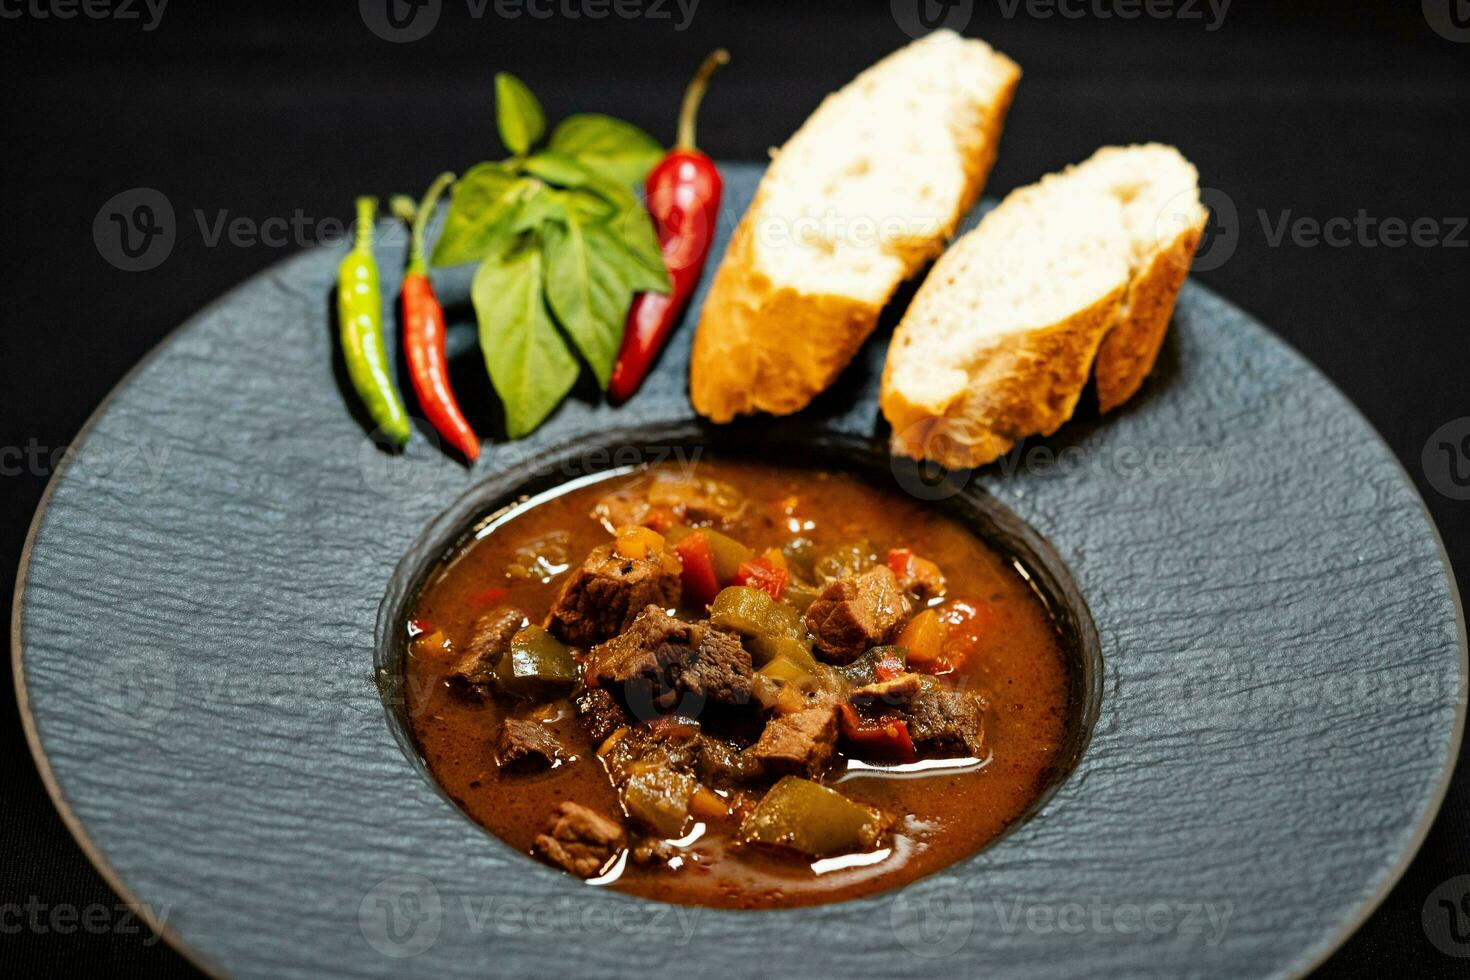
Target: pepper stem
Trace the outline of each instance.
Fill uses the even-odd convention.
[[[440,174],[429,187],[421,203],[417,203],[407,195],[394,195],[390,202],[392,213],[409,225],[411,233],[408,264],[406,270],[407,274],[427,274],[428,266],[424,248],[425,229],[433,214],[440,196],[455,180],[454,173],[446,172]]]
[[[361,196],[356,199],[357,219],[355,237],[355,248],[365,250],[371,247],[373,240],[378,202],[376,197],[368,196]]]
[[[710,78],[717,68],[729,62],[730,58],[728,51],[722,48],[716,50],[706,57],[686,89],[681,107],[678,126],[676,149],[695,150],[696,116]]]

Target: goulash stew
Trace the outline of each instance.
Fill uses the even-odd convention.
[[[1068,663],[1055,625],[1021,569],[962,526],[924,503],[839,473],[721,460],[640,470],[532,501],[491,522],[431,575],[411,611],[406,681],[412,730],[433,775],[465,812],[514,848],[575,876],[639,895],[698,905],[750,908],[788,907],[853,898],[910,881],[974,853],[1022,815],[1053,775],[1069,717]]]

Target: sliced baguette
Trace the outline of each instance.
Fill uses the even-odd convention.
[[[1199,203],[1196,171],[1172,146],[1150,145],[1105,148],[1085,162],[1012,193],[971,232],[956,242],[934,266],[895,332],[885,367],[879,404],[893,429],[893,451],[960,469],[993,461],[1027,435],[1049,435],[1071,416],[1091,371],[1097,371],[1100,405],[1106,412],[1132,395],[1153,366],[1177,296],[1208,214]]]
[[[774,157],[716,274],[697,329],[690,368],[691,401],[698,412],[720,423],[756,410],[784,414],[799,410],[832,382],[874,328],[880,312],[899,285],[940,252],[978,196],[994,160],[997,141],[1020,71],[1013,62],[984,43],[941,30],[888,56],[828,98]]]

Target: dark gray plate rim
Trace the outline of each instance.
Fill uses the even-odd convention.
[[[1441,806],[1461,744],[1466,711],[1467,650],[1465,616],[1459,592],[1442,540],[1411,480],[1376,431],[1329,380],[1317,375],[1317,380],[1339,400],[1354,426],[1370,434],[1373,452],[1389,461],[1433,536],[1440,567],[1453,606],[1458,654],[1458,689],[1451,732],[1437,782],[1423,798],[1423,806],[1395,859],[1389,864],[1373,891],[1358,902],[1356,911],[1341,923],[1328,938],[1317,943],[1308,958],[1293,965],[1292,975],[1305,975],[1332,954],[1380,904],[1413,858]],[[159,935],[204,972],[217,972],[206,955],[188,946],[167,922],[158,922],[97,845],[62,791],[37,727],[25,674],[22,617],[37,537],[57,489],[68,476],[73,464],[69,457],[49,481],[31,524],[21,556],[12,606],[12,665],[23,728],[40,776],[70,833],[113,889],[140,909],[142,915]],[[269,278],[300,257],[286,258],[222,296],[184,324],[172,331],[117,383],[79,431],[74,447],[81,447],[122,392],[188,330],[231,302],[261,278]],[[1186,286],[1186,295],[1209,297],[1209,293],[1192,283]],[[1301,356],[1287,348],[1292,358]]]

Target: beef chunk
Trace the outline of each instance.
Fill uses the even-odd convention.
[[[974,694],[944,690],[936,683],[923,686],[903,711],[909,734],[917,750],[933,755],[968,756],[978,757],[982,755],[983,701]]]
[[[610,692],[601,688],[588,687],[575,700],[576,709],[584,727],[594,745],[600,745],[617,730],[629,724],[630,720],[626,712]]]
[[[694,772],[704,784],[719,788],[729,788],[759,778],[763,769],[760,760],[752,755],[741,751],[724,739],[701,734],[694,742],[695,750],[693,760]]]
[[[813,600],[806,613],[806,625],[814,636],[816,647],[830,660],[840,663],[850,662],[869,648],[887,642],[896,634],[912,610],[891,569],[881,565],[832,582]]]
[[[582,878],[591,878],[602,872],[625,846],[626,838],[621,826],[586,807],[566,800],[554,812],[546,832],[536,836],[533,843],[534,851],[546,861]]]
[[[551,766],[568,754],[549,726],[535,719],[506,718],[502,723],[497,742],[497,757],[500,764],[505,767],[537,768]]]
[[[562,587],[546,619],[545,626],[567,644],[585,647],[611,638],[628,626],[641,609],[650,604],[666,607],[677,605],[680,595],[680,567],[677,559],[667,553],[636,559],[617,555],[611,542],[594,549],[580,567],[572,572]]]
[[[451,668],[451,677],[467,685],[480,686],[491,684],[493,668],[508,648],[512,637],[521,629],[527,618],[521,610],[513,607],[500,607],[483,614],[471,628],[471,637],[464,651]]]
[[[823,701],[815,705],[786,715],[775,717],[767,723],[759,739],[748,751],[749,755],[760,762],[765,772],[776,775],[801,774],[814,776],[822,770],[830,759],[836,744],[838,708],[835,701]]]
[[[623,691],[626,699],[649,700],[658,708],[670,708],[686,693],[701,696],[714,703],[736,705],[749,702],[752,659],[737,637],[706,622],[689,623],[670,616],[656,605],[648,605],[624,632],[592,650],[591,668],[599,686]]]
[[[921,690],[921,681],[919,675],[912,673],[903,673],[886,680],[873,682],[853,689],[850,698],[856,703],[866,702],[892,706],[909,703]]]

